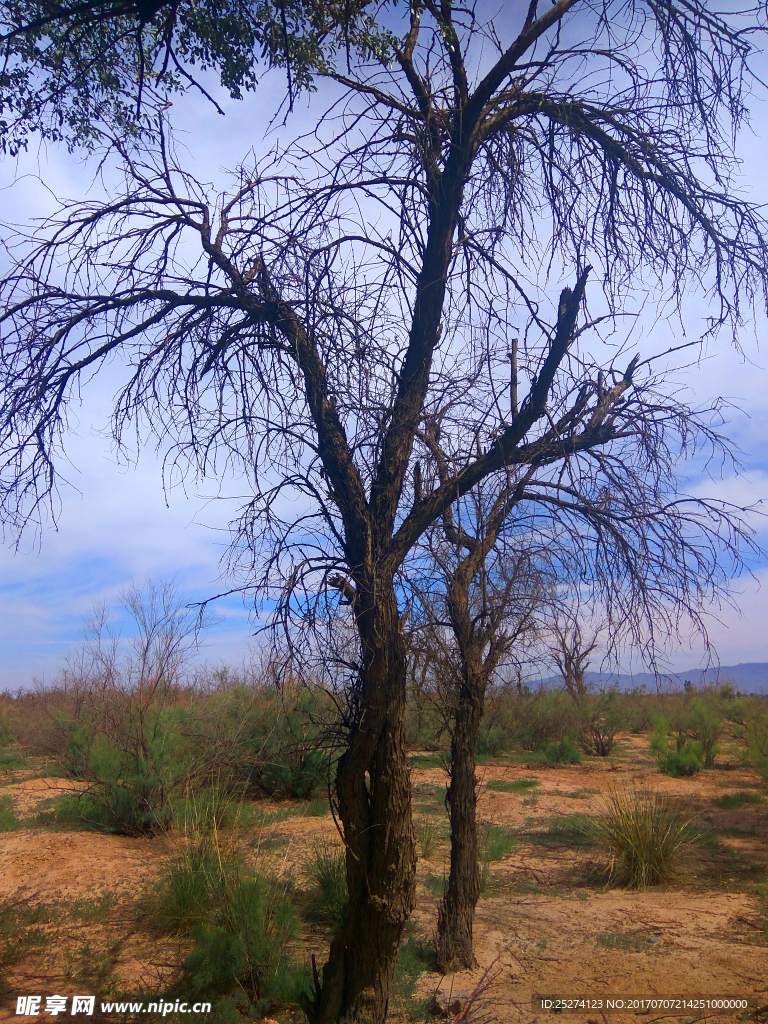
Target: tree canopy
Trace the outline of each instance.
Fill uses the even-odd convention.
[[[255,89],[262,69],[274,66],[286,68],[288,101],[297,93],[312,87],[313,75],[329,71],[340,48],[347,54],[386,57],[388,36],[367,12],[371,0],[204,0],[81,0],[73,3],[56,0],[16,0],[0,4],[0,35],[4,61],[0,77],[0,149],[14,153],[26,145],[30,132],[72,144],[94,145],[106,130],[132,132],[149,129],[154,110],[175,92],[193,85],[213,101],[205,86],[211,71],[233,98]]]

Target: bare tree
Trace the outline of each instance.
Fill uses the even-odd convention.
[[[553,641],[550,645],[550,652],[563,680],[563,686],[576,703],[590,691],[585,677],[591,658],[598,646],[598,638],[599,630],[594,631],[591,636],[584,636],[577,615],[571,614],[566,621],[556,617],[552,627]]]
[[[408,566],[407,578],[411,583],[411,663],[429,664],[439,703],[451,739],[450,780],[446,796],[451,826],[451,861],[447,888],[438,912],[436,961],[442,972],[474,967],[473,921],[480,890],[476,810],[477,800],[476,750],[488,687],[498,670],[512,660],[522,660],[523,650],[534,641],[544,602],[549,601],[554,581],[545,551],[534,549],[529,539],[514,529],[511,512],[520,498],[515,479],[505,474],[500,481],[486,481],[487,487],[478,486],[455,509],[446,509],[439,524],[427,532],[425,544],[430,559],[426,566]],[[449,477],[447,462],[435,439],[435,425],[430,423],[426,435],[441,479]]]
[[[3,284],[0,458],[4,520],[17,529],[41,515],[55,491],[68,410],[84,384],[110,359],[123,359],[128,377],[115,402],[113,432],[123,446],[133,425],[170,448],[169,472],[215,477],[228,465],[248,474],[254,495],[237,526],[247,586],[279,600],[278,613],[291,628],[307,612],[345,602],[357,643],[349,664],[352,693],[346,745],[337,769],[336,798],[347,851],[349,906],[305,1010],[314,1024],[385,1020],[395,955],[414,901],[415,863],[404,725],[407,653],[397,579],[405,558],[430,525],[489,476],[549,469],[535,501],[565,519],[584,508],[586,468],[598,464],[611,493],[588,495],[589,507],[611,508],[613,490],[637,497],[636,534],[674,579],[687,578],[681,610],[701,622],[703,600],[722,582],[718,543],[736,557],[740,533],[722,505],[667,502],[681,548],[671,550],[646,514],[641,476],[650,461],[671,475],[676,457],[699,444],[721,446],[711,410],[690,411],[674,398],[651,362],[619,352],[609,366],[597,366],[579,340],[590,323],[580,319],[590,264],[596,265],[610,309],[644,276],[677,299],[693,284],[711,286],[714,330],[720,322],[739,325],[743,303],[765,288],[766,248],[760,214],[730,191],[731,133],[743,117],[742,83],[758,12],[718,17],[702,2],[659,4],[560,0],[542,13],[534,0],[515,29],[481,11],[414,1],[393,35],[394,61],[332,76],[349,93],[311,136],[259,167],[241,167],[231,195],[216,198],[179,167],[164,136],[148,156],[117,145],[127,176],[114,200],[70,205],[21,244]],[[471,378],[477,386],[453,406],[450,477],[417,495],[410,485],[418,432],[445,402],[446,390]],[[547,313],[546,286],[530,282],[559,260],[577,274]],[[516,321],[523,321],[517,404],[507,402],[507,351]],[[674,607],[658,625],[674,624]]]

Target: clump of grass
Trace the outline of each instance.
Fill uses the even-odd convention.
[[[518,844],[518,839],[516,835],[504,826],[494,825],[486,825],[480,829],[479,860],[486,863],[500,860],[507,856]]]
[[[578,813],[569,815],[555,816],[550,820],[545,837],[545,842],[565,843],[571,845],[583,845],[590,842],[591,838],[588,833],[590,819],[586,815]]]
[[[14,809],[14,803],[13,799],[10,795],[0,796],[0,832],[4,832],[13,830],[19,827],[19,822]]]
[[[171,863],[149,896],[147,913],[158,928],[164,932],[191,936],[194,945],[183,963],[178,985],[170,991],[232,997],[247,1012],[264,1012],[274,1004],[295,1003],[308,980],[304,968],[292,963],[289,953],[299,927],[298,915],[290,900],[285,882],[247,867],[240,855],[238,833],[219,833],[216,816],[198,805],[198,813],[187,822],[187,844],[178,857]]]
[[[420,824],[417,833],[417,839],[419,846],[419,854],[422,859],[428,860],[433,853],[438,837],[438,831],[436,823],[429,819],[424,819]]]
[[[752,791],[741,791],[731,794],[724,794],[723,796],[713,799],[713,803],[718,807],[724,809],[736,809],[747,805],[756,804],[762,802],[763,797],[760,793]]]
[[[315,916],[330,923],[338,923],[341,919],[348,903],[348,893],[346,875],[346,862],[343,850],[326,842],[316,846],[312,856],[305,866],[305,872],[307,879],[312,911]]]
[[[239,825],[243,810],[242,802],[238,805],[226,786],[219,782],[196,794],[189,789],[184,797],[173,805],[172,824],[186,834],[202,835]]]
[[[411,767],[417,769],[426,769],[442,767],[445,763],[445,755],[438,752],[433,752],[424,754],[411,754],[409,759]]]
[[[169,865],[162,879],[155,897],[152,915],[156,924],[165,933],[184,934],[194,927],[205,923],[210,913],[210,899],[220,880],[221,866],[214,850],[206,844],[196,844]]]
[[[590,834],[607,845],[610,855],[609,878],[612,883],[626,888],[641,889],[660,883],[668,874],[673,860],[681,846],[689,841],[691,820],[670,811],[660,794],[617,789],[611,792],[605,810],[597,819],[586,820],[583,827]]]
[[[503,792],[525,792],[540,786],[539,780],[523,778],[518,780],[510,781],[495,779],[490,780],[487,784],[487,788],[493,790]]]
[[[598,934],[596,937],[596,942],[603,947],[624,952],[640,952],[644,951],[645,947],[644,943],[637,937],[618,933],[612,933],[608,934]]]

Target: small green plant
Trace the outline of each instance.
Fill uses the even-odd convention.
[[[515,793],[528,791],[539,786],[540,782],[538,780],[525,778],[512,781],[493,779],[487,783],[487,788],[495,791],[504,792],[511,792]]]
[[[171,821],[174,827],[188,834],[200,836],[234,826],[239,820],[242,810],[242,804],[238,807],[228,787],[219,779],[214,785],[196,793],[189,787],[184,797],[173,804]]]
[[[607,846],[610,855],[609,878],[612,883],[628,888],[641,889],[660,883],[668,874],[671,864],[680,847],[690,839],[690,820],[671,812],[659,794],[616,789],[612,791],[604,811],[598,818],[585,821],[584,829]]]
[[[10,795],[0,796],[0,832],[4,832],[13,830],[19,827],[19,822],[16,816],[13,799]]]
[[[445,755],[439,752],[431,752],[426,754],[410,754],[410,764],[412,768],[419,769],[441,768],[445,762]]]
[[[422,859],[428,860],[433,853],[438,837],[438,829],[435,822],[429,819],[423,819],[419,825],[417,833],[417,840],[419,847],[419,854]]]
[[[497,726],[493,726],[489,728],[481,730],[476,745],[476,754],[482,757],[496,757],[500,754],[505,752],[511,747],[512,736],[503,729]]]
[[[423,1019],[424,1002],[415,1000],[416,983],[420,975],[435,968],[435,954],[430,945],[415,936],[413,926],[409,923],[406,932],[406,938],[399,951],[394,972],[394,992],[396,997],[405,1003],[405,1009],[411,1013],[419,1013],[419,1020]]]
[[[190,929],[207,921],[210,914],[210,901],[219,886],[222,867],[215,850],[208,844],[195,844],[168,866],[153,897],[153,917],[159,928],[164,932],[176,934],[186,934]]]
[[[161,930],[172,933],[190,935],[195,945],[183,963],[178,984],[172,991],[218,997],[231,995],[249,1012],[266,1010],[274,1003],[295,1003],[307,982],[306,971],[292,962],[289,952],[299,927],[298,915],[289,898],[285,882],[247,868],[238,853],[236,840],[229,836],[225,842],[214,822],[209,831],[192,834],[187,847],[156,884],[148,901],[148,913]]]
[[[763,796],[759,793],[752,791],[741,791],[731,794],[724,794],[723,796],[713,799],[713,803],[720,808],[725,809],[736,809],[748,805],[758,804],[764,800]]]
[[[558,742],[548,745],[546,749],[546,758],[550,763],[565,764],[577,764],[581,763],[582,757],[572,738],[567,736]]]
[[[431,895],[437,897],[443,897],[446,891],[448,883],[448,878],[444,875],[440,875],[428,874],[424,880],[424,886]]]
[[[305,869],[312,913],[320,919],[334,924],[340,921],[347,906],[348,894],[346,875],[346,861],[343,849],[326,843],[315,847],[312,857],[305,865]]]
[[[45,918],[45,906],[31,903],[31,897],[9,900],[0,906],[0,994],[5,992],[5,976],[8,970],[23,960],[34,949],[44,947],[53,941],[53,936],[46,933],[39,925]]]
[[[636,953],[643,952],[646,947],[642,940],[636,936],[627,935],[618,933],[611,933],[607,934],[598,934],[596,937],[597,944],[609,949]]]
[[[479,858],[481,862],[491,862],[503,859],[517,846],[519,841],[516,835],[506,828],[498,825],[487,825],[480,828]]]

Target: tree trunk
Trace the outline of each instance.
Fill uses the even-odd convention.
[[[480,892],[476,814],[476,745],[483,712],[485,687],[482,669],[477,674],[467,667],[454,716],[451,752],[451,778],[448,794],[451,828],[451,863],[448,887],[438,913],[437,961],[439,970],[443,973],[476,966],[473,944],[473,919]]]
[[[362,663],[356,709],[349,742],[337,769],[336,788],[345,843],[349,906],[332,944],[321,982],[317,978],[314,999],[305,998],[302,1006],[313,1024],[383,1024],[387,1014],[395,962],[406,923],[414,907],[416,859],[411,812],[410,776],[405,733],[406,666],[405,652],[394,591],[391,584],[383,595],[380,586],[366,608],[357,607],[362,649]],[[366,596],[357,591],[361,607]]]

